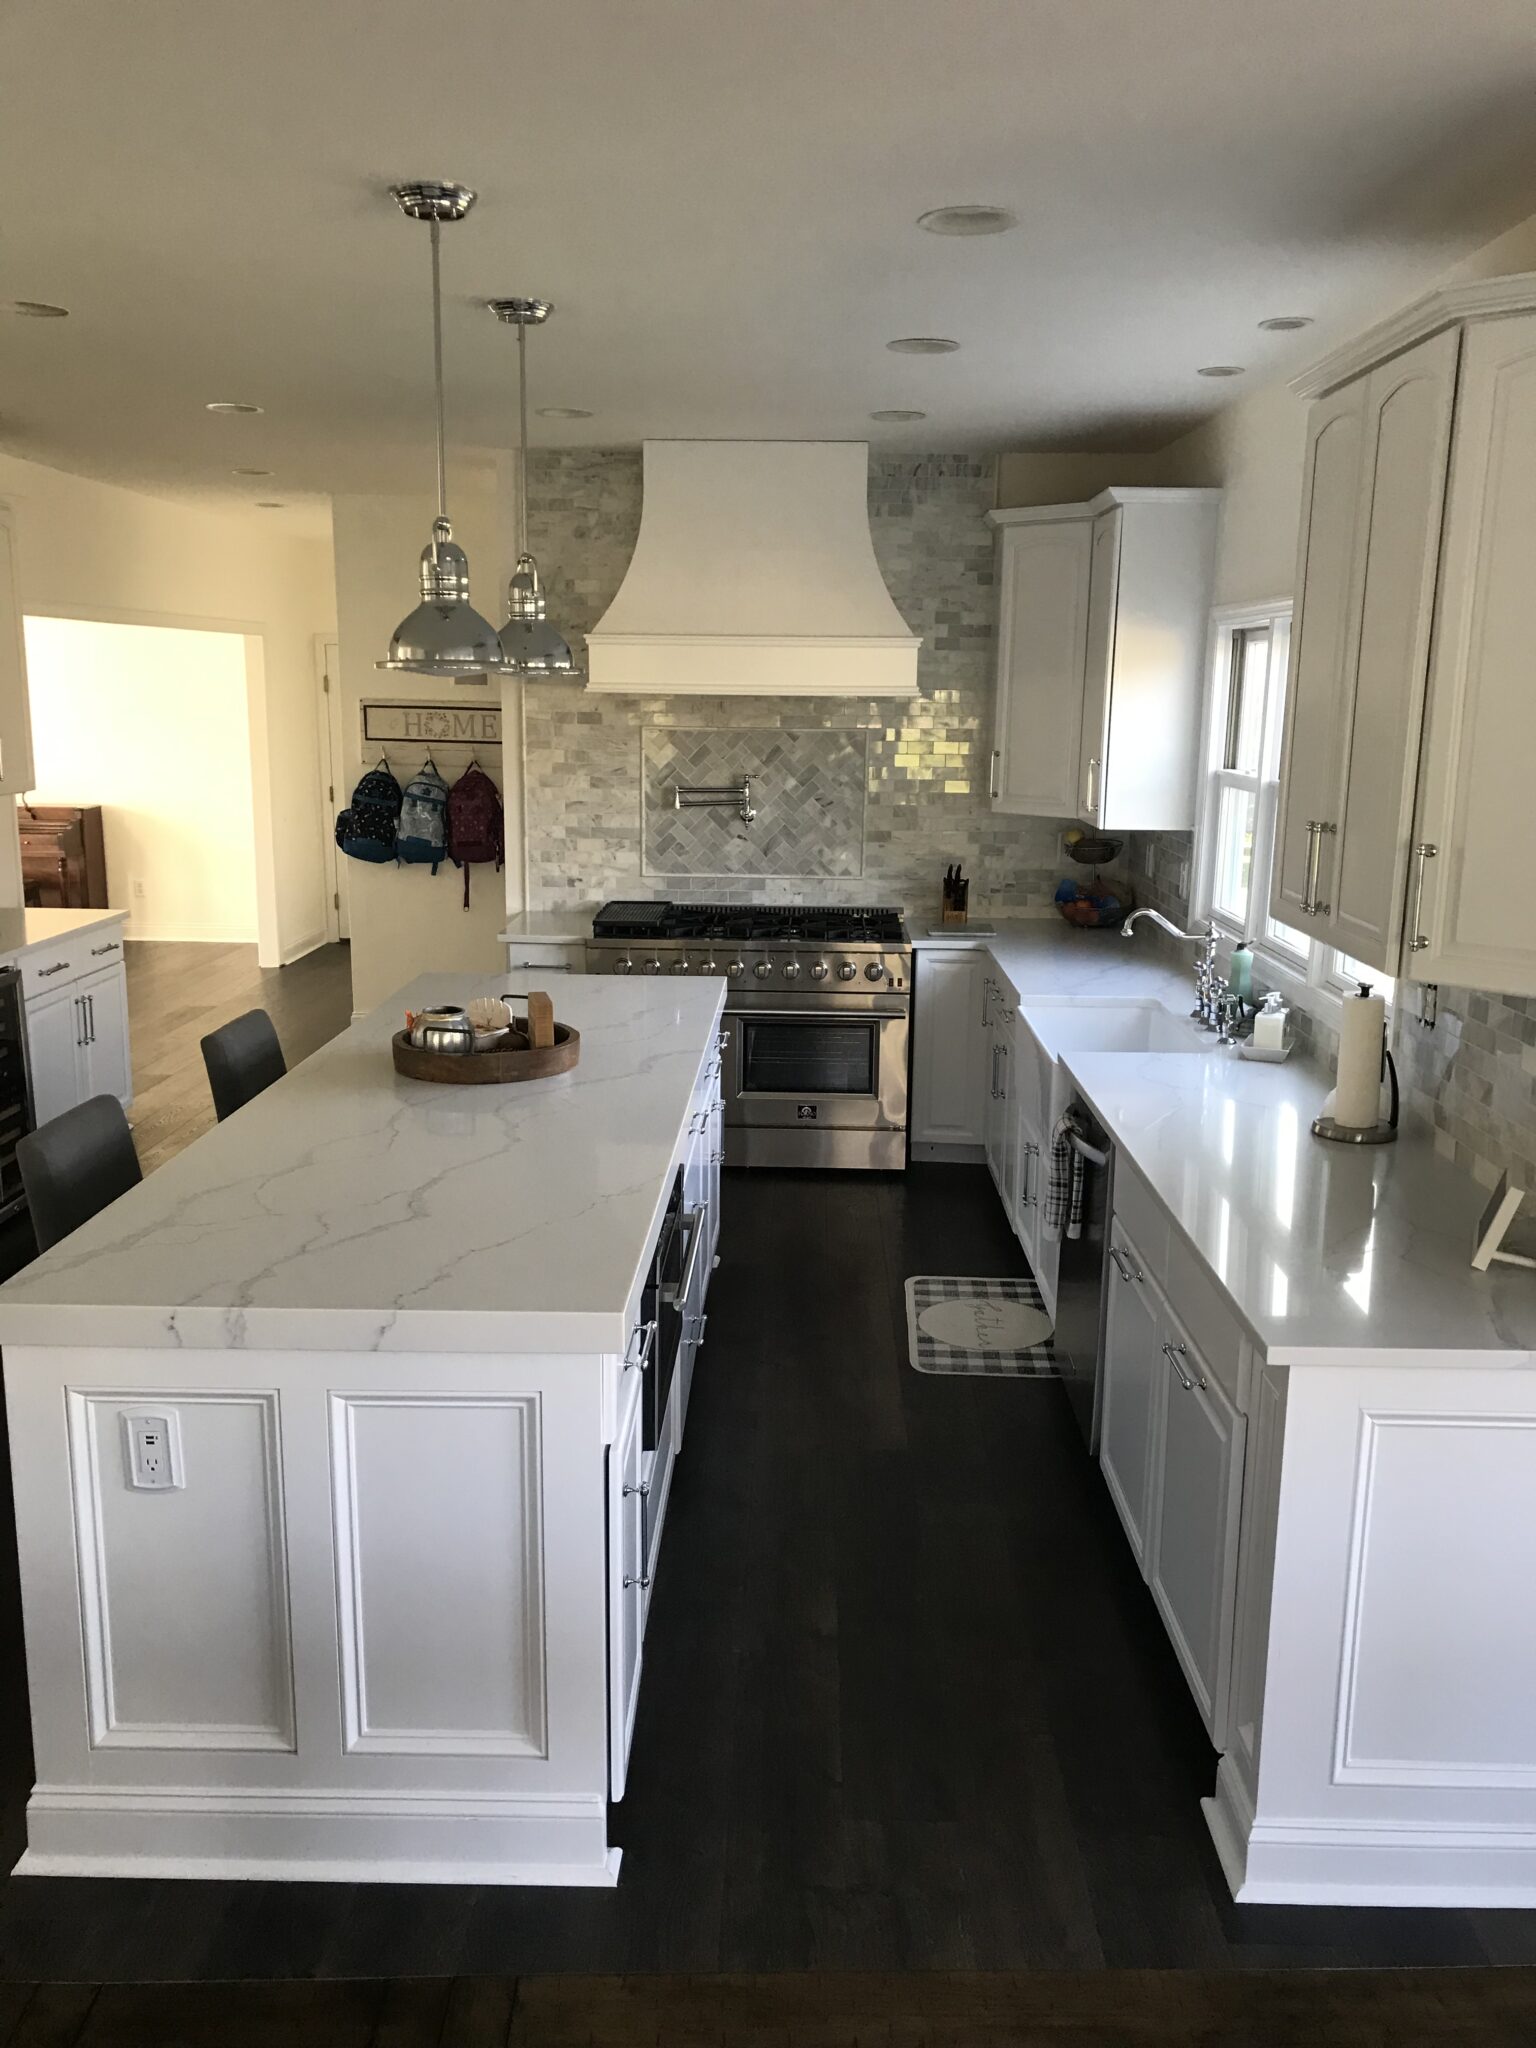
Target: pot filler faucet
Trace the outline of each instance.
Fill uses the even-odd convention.
[[[1121,928],[1122,938],[1130,938],[1137,920],[1150,919],[1177,940],[1192,942],[1202,948],[1195,965],[1196,1003],[1189,1014],[1210,1031],[1225,1026],[1225,1021],[1220,1014],[1220,988],[1216,966],[1217,931],[1213,922],[1208,922],[1203,932],[1185,932],[1158,911],[1150,907],[1140,907],[1130,913]]]

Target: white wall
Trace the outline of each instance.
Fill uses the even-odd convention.
[[[322,942],[325,934],[314,646],[316,636],[334,630],[334,591],[330,549],[326,541],[289,535],[257,512],[227,512],[172,503],[0,454],[0,501],[11,506],[17,531],[19,595],[22,613],[148,624],[227,628],[251,634],[256,642],[252,687],[253,796],[258,836],[257,893],[262,963],[291,960]]]
[[[101,805],[110,901],[129,913],[128,936],[137,939],[255,942],[257,935],[256,865],[245,635],[36,617],[24,622],[34,753],[34,798],[41,804]]]
[[[425,494],[420,497],[336,497],[332,506],[342,699],[342,802],[364,766],[360,707],[365,698],[484,707],[502,702],[499,684],[458,684],[376,670],[395,627],[418,598],[419,554],[429,538],[433,504]],[[437,970],[491,975],[505,962],[497,939],[507,912],[507,879],[488,865],[471,870],[470,907],[463,909],[463,873],[446,863],[434,877],[427,868],[347,861],[354,1010],[366,1011],[418,973]],[[451,499],[455,536],[469,553],[474,606],[494,624],[501,620],[507,560],[504,493],[495,477],[454,478]],[[480,763],[504,791],[509,874],[517,876],[521,828],[517,798],[520,770],[515,719],[506,715],[502,758],[487,750]],[[391,765],[402,784],[420,763],[420,749],[391,748]],[[468,763],[467,750],[443,748],[436,762],[450,784]],[[515,711],[515,689],[508,689],[508,713]]]
[[[999,508],[1084,502],[1112,485],[1133,486],[1167,482],[1162,454],[1083,453],[1064,451],[1003,453],[998,459],[996,502]]]

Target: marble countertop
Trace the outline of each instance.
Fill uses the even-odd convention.
[[[498,936],[503,943],[522,939],[532,942],[557,943],[583,943],[591,937],[593,915],[597,905],[581,909],[552,912],[523,912],[508,917],[505,927]]]
[[[502,979],[433,974],[414,981],[0,1289],[0,1343],[132,1347],[427,1351],[622,1351],[628,1335],[627,1313],[684,1147],[691,1094],[717,1031],[724,981],[657,982],[583,976],[561,979],[559,1015],[582,1032],[582,1061],[570,1076],[500,1088],[460,1088],[402,1080],[392,1069],[389,1042],[406,1008],[498,992]]]
[[[0,960],[7,960],[36,946],[58,941],[96,927],[124,921],[128,915],[127,911],[110,909],[0,908]]]
[[[1076,1053],[1067,1045],[1058,1056],[1066,1070],[1271,1361],[1286,1364],[1445,1361],[1450,1353],[1480,1364],[1536,1365],[1536,1274],[1507,1267],[1478,1275],[1470,1266],[1473,1231],[1489,1191],[1437,1154],[1429,1132],[1408,1125],[1395,1145],[1355,1148],[1316,1139],[1309,1128],[1333,1082],[1329,1070],[1296,1056],[1281,1066],[1244,1061],[1234,1048],[1160,1054]],[[1031,998],[1121,1000],[1150,996],[1182,1016],[1193,1002],[1192,974],[1141,927],[1127,940],[1114,933],[1074,931],[1059,920],[1000,923],[997,938],[961,940],[985,948],[1028,1019]],[[1057,1036],[1042,1011],[1042,1037]]]

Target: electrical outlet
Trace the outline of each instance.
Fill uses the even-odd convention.
[[[130,881],[130,895],[132,899],[141,901],[145,899],[146,891],[143,877],[134,876]]]
[[[167,1490],[183,1488],[184,1480],[178,1418],[174,1410],[159,1412],[123,1411],[122,1420],[128,1485],[135,1490]]]

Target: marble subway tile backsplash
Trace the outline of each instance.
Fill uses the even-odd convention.
[[[544,682],[527,688],[525,773],[531,909],[555,909],[626,891],[763,900],[788,894],[833,901],[893,901],[906,907],[917,925],[937,915],[942,871],[956,860],[971,874],[974,913],[1046,912],[1066,863],[1059,840],[1066,822],[994,816],[988,802],[996,600],[992,533],[984,520],[995,494],[991,458],[938,454],[872,458],[868,501],[875,552],[900,611],[922,638],[917,699],[897,701],[590,697],[574,683]],[[619,586],[639,528],[641,456],[631,452],[549,451],[530,462],[530,524],[554,616],[577,647]],[[756,758],[759,822],[746,835],[728,810],[665,814],[664,786],[682,733],[693,733],[692,779],[728,781]],[[862,802],[856,802],[851,773],[862,754]]]

